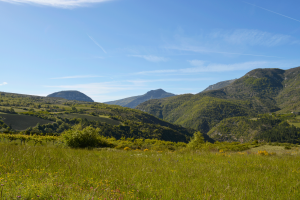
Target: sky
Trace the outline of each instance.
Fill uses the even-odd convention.
[[[245,0],[191,0],[187,1],[181,0],[0,0],[0,91],[5,92],[46,96],[54,92],[65,90],[77,90],[83,92],[97,102],[105,102],[143,94],[150,90],[161,89],[175,94],[198,93],[210,85],[221,81],[239,78],[251,70],[258,68],[274,68],[287,69],[300,66],[300,14],[299,10],[300,0]]]

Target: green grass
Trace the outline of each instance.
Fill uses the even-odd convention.
[[[64,114],[60,116],[62,117],[71,119],[74,118],[82,118],[82,119],[86,118],[88,120],[92,120],[96,121],[105,122],[108,124],[115,125],[119,125],[120,123],[119,121],[111,119],[107,117],[99,116],[100,117],[90,115],[82,114]]]
[[[34,127],[35,126],[39,123],[42,125],[45,124],[52,123],[52,121],[46,120],[32,116],[27,115],[9,114],[0,114],[0,116],[4,122],[8,125],[11,125],[13,129],[18,130],[24,130],[30,127]]]
[[[285,149],[285,146],[277,146],[267,145],[263,145],[265,146],[261,146],[253,148],[250,149],[249,152],[257,153],[259,151],[264,151],[276,153],[276,155],[292,155],[299,154],[300,156],[299,147],[300,146],[295,147],[291,147],[291,149]]]
[[[293,155],[286,155],[264,156],[248,153],[241,154],[237,153],[223,154],[225,153],[179,151],[174,153],[149,151],[145,152],[129,151],[109,149],[98,150],[89,150],[69,149],[51,146],[47,146],[13,145],[2,143],[0,147],[0,199],[17,199],[18,195],[22,199],[157,199],[267,199],[300,199],[300,169],[299,154]]]
[[[290,124],[296,126],[294,127],[299,127],[300,129],[300,123],[288,123]]]

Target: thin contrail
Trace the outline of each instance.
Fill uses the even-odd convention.
[[[271,10],[258,6],[254,4],[253,4],[243,1],[245,3],[259,8],[273,13],[287,18],[291,19],[295,21],[300,22],[300,20],[295,19],[291,17],[281,14]]]
[[[104,53],[107,53],[102,46],[97,43],[92,37],[88,35],[91,40],[99,47],[101,48]]]

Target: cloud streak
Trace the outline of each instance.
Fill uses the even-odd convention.
[[[249,62],[230,64],[216,64],[212,63],[210,64],[206,64],[206,62],[201,60],[188,60],[189,64],[195,67],[178,69],[163,70],[143,71],[135,73],[138,75],[144,75],[165,74],[191,74],[205,72],[221,72],[232,71],[245,70],[249,70],[257,68],[264,68],[273,67],[274,62],[261,61]]]
[[[72,8],[83,7],[91,4],[107,2],[113,0],[0,0],[0,1],[9,3],[18,4],[29,4],[47,6],[61,8],[65,8],[69,9]]]
[[[187,62],[196,67],[192,68],[181,69],[182,72],[187,73],[207,72],[222,72],[229,71],[248,70],[258,68],[265,68],[270,66],[270,62],[264,61],[246,62],[242,63],[230,64],[207,64],[206,66],[202,60],[191,60]]]
[[[263,57],[274,57],[279,58],[275,56],[262,55],[252,54],[248,54],[232,52],[216,51],[207,50],[207,49],[195,46],[183,46],[185,47],[177,46],[166,46],[168,47],[164,47],[167,49],[183,51],[186,51],[200,53],[207,53],[222,54],[237,55],[246,56]]]
[[[279,45],[287,44],[289,43],[293,43],[292,38],[292,37],[288,35],[278,34],[274,34],[257,30],[241,29],[236,29],[238,30],[230,31],[216,31],[211,34],[211,37],[214,39],[220,38],[221,39],[228,43],[236,45],[265,46],[270,46],[268,47]]]
[[[131,57],[135,57],[142,58],[148,61],[153,62],[166,62],[168,59],[164,57],[155,56],[151,55],[128,55]]]
[[[106,54],[107,53],[104,48],[100,45],[98,44],[96,40],[95,41],[93,37],[92,39],[92,37],[88,35],[88,36],[98,47],[102,49],[102,51]]]
[[[243,1],[245,3],[253,6],[267,11],[273,13],[284,17],[295,21],[300,22],[300,20],[295,19],[291,17],[281,14],[271,10],[258,6],[254,4],[253,4]]]
[[[0,85],[1,86],[9,84],[6,82],[4,82],[1,84]]]
[[[49,78],[52,79],[70,79],[85,78],[92,78],[99,77],[103,77],[103,76],[89,75],[80,75],[76,76],[67,76],[63,77]]]

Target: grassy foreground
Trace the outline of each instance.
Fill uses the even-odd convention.
[[[99,150],[81,150],[46,146],[15,145],[2,143],[0,147],[0,199],[106,199],[239,199],[300,199],[300,160],[298,149],[294,148],[284,155],[261,155],[249,152],[237,153],[201,152],[181,151],[173,152],[141,151],[130,151],[109,149]]]

